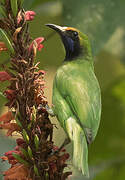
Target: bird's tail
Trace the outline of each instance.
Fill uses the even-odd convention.
[[[70,118],[70,122],[68,122],[70,126],[69,125],[68,131],[68,135],[69,133],[70,138],[73,142],[73,165],[81,171],[83,175],[89,178],[88,160],[88,150],[86,138],[83,130],[82,129],[76,121],[75,122],[73,118],[72,117],[72,121]],[[71,133],[72,134],[72,138],[71,135]],[[71,132],[72,130],[72,133]]]
[[[87,145],[86,138],[82,129],[80,128],[82,127],[77,128],[79,127],[76,128],[75,126],[75,129],[73,133],[73,162],[74,166],[78,168],[80,170],[82,170],[83,175],[86,175],[84,176],[89,177],[88,161],[88,149]]]

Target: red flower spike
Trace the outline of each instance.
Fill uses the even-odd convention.
[[[17,151],[10,151],[6,152],[4,157],[1,157],[2,160],[5,161],[7,160],[9,163],[9,164],[13,165],[17,163],[17,160],[13,157],[12,153],[17,153]]]
[[[60,164],[63,165],[68,158],[69,160],[69,155],[70,154],[67,153],[63,154],[60,158]]]
[[[9,159],[7,156],[2,156],[4,157],[0,157],[1,160],[2,158],[2,161],[8,161],[9,163],[9,164],[13,165],[17,163],[17,161],[14,157],[10,156],[9,155]]]
[[[66,152],[66,149],[63,148],[61,151],[62,152]]]
[[[45,75],[47,73],[43,70],[39,70],[38,73],[42,75]]]
[[[13,179],[18,180],[20,179],[21,180],[31,180],[33,179],[29,178],[30,174],[30,172],[29,168],[28,168],[21,164],[17,164],[13,166],[6,171],[4,173],[4,180],[15,180]]]
[[[19,145],[18,147],[17,145],[14,149],[15,151],[19,151],[20,149]]]
[[[12,112],[8,111],[10,112],[8,112],[4,114],[0,117],[0,122],[3,122],[4,124],[7,123],[8,123],[15,118],[13,117]]]
[[[56,151],[58,151],[59,147],[57,146],[53,146],[53,150]]]
[[[7,157],[9,157],[7,158],[11,160],[16,158],[13,157],[13,153],[18,154],[20,154],[20,152],[15,150],[13,150],[6,152],[4,155]]]
[[[12,100],[15,98],[15,91],[13,90],[7,89],[9,90],[4,91],[5,96],[6,94],[7,99]]]
[[[0,74],[0,81],[3,81],[1,82],[8,80],[12,79],[11,78],[11,77],[7,72],[3,71],[1,71]]]
[[[36,49],[38,49],[38,51],[42,51],[40,50],[44,47],[43,44],[41,44],[44,40],[44,38],[42,37],[38,37],[40,38],[37,38],[33,41],[29,47],[29,53],[33,48],[33,46],[36,46]]]
[[[57,170],[57,167],[55,163],[50,163],[50,169],[54,174]]]
[[[48,104],[47,98],[44,95],[45,82],[44,79],[45,71],[39,70],[38,66],[39,62],[35,64],[35,59],[37,51],[42,51],[43,45],[44,37],[39,37],[34,40],[29,44],[31,37],[29,31],[28,25],[26,21],[32,21],[36,14],[34,11],[24,11],[20,4],[18,7],[18,13],[15,21],[13,16],[11,17],[12,21],[5,22],[1,21],[2,25],[2,29],[7,29],[7,35],[10,34],[9,38],[14,42],[14,52],[10,57],[10,65],[7,72],[0,72],[0,82],[8,80],[10,84],[4,92],[4,95],[8,98],[8,102],[6,104],[10,110],[14,110],[16,114],[14,115],[10,112],[7,113],[0,117],[0,127],[7,131],[7,136],[12,136],[13,132],[18,132],[22,135],[21,138],[16,139],[16,147],[11,151],[6,152],[4,157],[0,157],[3,161],[7,161],[11,166],[8,170],[4,172],[4,180],[23,180],[44,179],[48,178],[53,179],[67,179],[68,175],[72,173],[69,172],[65,173],[63,171],[65,167],[67,167],[66,161],[69,157],[69,154],[65,153],[65,149],[63,148],[61,149],[54,145],[53,138],[53,128],[54,126],[51,122],[46,107]],[[7,49],[4,43],[0,41],[0,51],[7,50]],[[5,7],[8,11],[7,10],[7,14],[11,8],[11,3],[4,3]],[[17,36],[19,33],[21,37],[21,41],[17,41]],[[16,123],[14,120],[16,115],[17,116]],[[16,28],[15,32],[10,33]],[[25,44],[25,48],[21,47]],[[41,163],[45,161],[45,165]],[[40,149],[41,145],[44,148]],[[10,71],[15,71],[11,73]],[[39,172],[43,172],[42,174]]]
[[[12,165],[13,166],[18,163],[16,159],[12,159],[14,160],[8,160],[8,163]]]
[[[0,42],[0,52],[3,51],[7,51],[7,50],[6,46],[4,42]]]
[[[21,156],[22,154],[20,150],[19,151],[19,147],[17,150],[13,150],[9,151],[4,154],[6,156],[0,157],[3,161],[7,161],[6,160],[10,163],[8,164],[11,164],[12,166],[18,163],[17,159],[15,159],[15,156],[14,158],[13,153],[18,155]],[[15,147],[15,149],[16,149],[16,148]]]
[[[36,14],[34,11],[26,11],[25,14],[25,20],[28,21],[32,21],[34,18]]]
[[[2,158],[2,161],[7,161],[9,159],[5,156],[1,156],[3,157],[0,157],[1,160]]]
[[[16,142],[18,146],[21,146],[26,143],[25,142],[22,138],[17,138],[19,139],[16,139]]]
[[[12,136],[12,133],[16,131],[20,131],[20,127],[15,123],[8,123],[4,124],[0,124],[0,127],[3,129],[9,130],[7,132],[7,136]]]
[[[34,11],[26,11],[24,16],[26,21],[32,21],[34,18],[36,14]],[[22,18],[21,10],[18,14],[17,19],[17,23],[19,24],[21,22]]]

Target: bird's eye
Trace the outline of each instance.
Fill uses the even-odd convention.
[[[76,31],[74,31],[73,34],[76,38],[78,36],[78,32]]]

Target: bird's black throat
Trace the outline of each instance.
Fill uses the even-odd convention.
[[[64,61],[70,61],[75,60],[75,59],[83,54],[83,49],[80,45],[80,43],[79,38],[74,39],[68,36],[64,35],[62,36],[61,36],[65,49],[66,53]]]

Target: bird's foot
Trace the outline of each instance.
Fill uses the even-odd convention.
[[[51,117],[54,117],[55,115],[52,109],[52,108],[49,107],[47,103],[45,107],[46,109],[46,110]]]
[[[84,127],[84,130],[86,138],[88,144],[91,144],[92,140],[92,129],[90,128]]]

